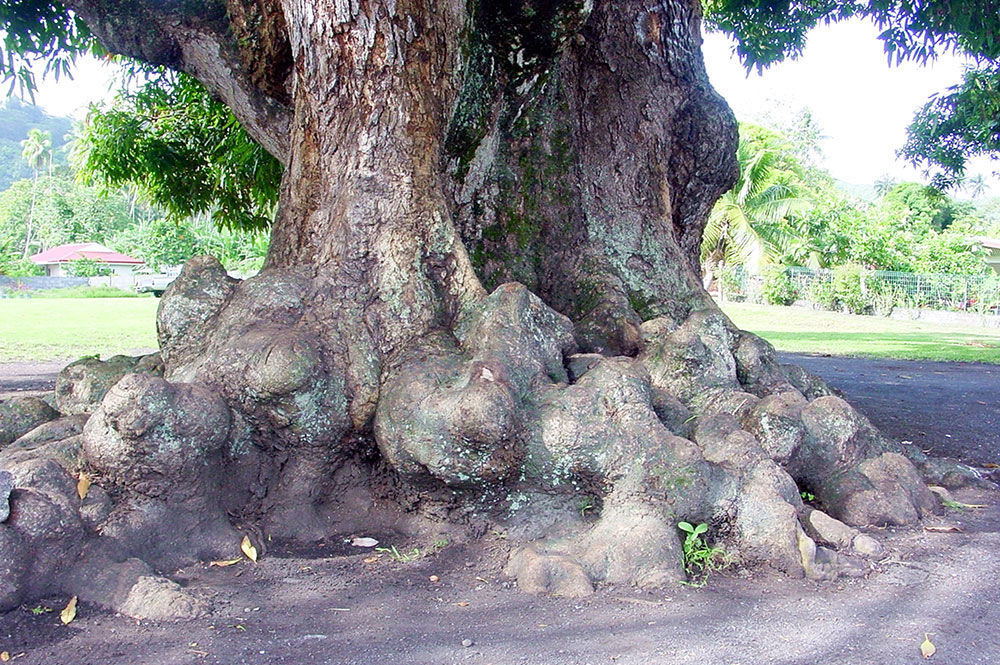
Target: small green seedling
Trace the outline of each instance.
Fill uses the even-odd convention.
[[[395,545],[388,547],[377,547],[376,551],[388,554],[390,558],[400,563],[406,563],[420,558],[421,554],[419,549],[415,547],[409,552],[400,552],[397,547]]]
[[[942,505],[945,507],[963,512],[968,510],[981,509],[986,507],[985,505],[977,504],[968,504],[953,500],[947,499],[942,499]]]
[[[593,510],[595,506],[593,498],[589,496],[585,496],[579,500],[578,505],[578,510],[582,518],[586,517],[587,512]]]
[[[816,501],[816,497],[813,493],[806,491],[801,491],[800,495],[803,501],[811,503]]]
[[[31,614],[36,616],[52,612],[53,609],[45,606],[39,605],[34,607],[29,610]]]
[[[681,582],[689,586],[704,587],[711,572],[724,569],[728,564],[728,558],[724,549],[719,547],[710,547],[702,537],[708,530],[708,524],[702,523],[695,526],[688,522],[684,521],[678,523],[678,528],[687,534],[683,543],[683,561],[685,570],[691,578],[691,582]]]
[[[433,545],[434,549],[439,550],[443,549],[449,545],[449,540],[446,538],[441,538],[434,541]]]

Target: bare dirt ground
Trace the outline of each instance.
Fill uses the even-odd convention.
[[[217,567],[200,564],[172,573],[176,581],[213,602],[213,615],[185,624],[138,623],[83,603],[76,620],[64,627],[57,616],[67,598],[54,598],[0,616],[0,648],[17,664],[321,664],[528,664],[856,665],[922,662],[919,646],[927,633],[938,651],[930,661],[958,665],[1000,661],[1000,492],[965,489],[955,498],[986,508],[949,511],[920,528],[869,530],[888,550],[866,578],[820,583],[789,579],[766,570],[731,571],[713,576],[704,589],[681,587],[650,593],[628,588],[604,588],[585,600],[530,596],[517,592],[500,572],[503,539],[492,535],[477,547],[453,543],[405,563],[345,545],[342,537],[302,552],[273,543],[259,563]],[[973,464],[1000,463],[996,397],[1000,367],[950,363],[924,363],[796,356],[793,360],[829,380],[890,435]],[[0,364],[0,391],[51,389],[58,367],[36,371]],[[366,534],[410,550],[391,534]],[[940,525],[961,529],[951,532],[927,531]]]

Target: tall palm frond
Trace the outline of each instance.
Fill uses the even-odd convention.
[[[759,251],[763,257],[772,256],[794,239],[780,222],[792,215],[806,210],[812,205],[809,200],[798,195],[798,189],[786,173],[779,168],[780,149],[774,141],[753,141],[741,137],[737,152],[740,176],[735,186],[718,201],[710,216],[703,234],[701,262],[711,268],[720,263],[732,265],[745,262],[752,251]]]

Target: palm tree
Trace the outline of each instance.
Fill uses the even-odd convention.
[[[897,184],[897,180],[893,178],[888,174],[884,174],[874,183],[874,187],[877,197],[884,198],[893,187]]]
[[[712,278],[716,270],[726,265],[742,265],[751,257],[765,260],[791,241],[792,236],[781,223],[793,213],[807,209],[810,205],[808,200],[799,196],[795,174],[784,168],[780,137],[770,133],[748,132],[751,136],[743,136],[742,131],[737,152],[740,174],[737,184],[717,202],[705,227],[701,247],[701,260],[707,281]]]
[[[24,249],[22,258],[28,257],[32,240],[33,218],[36,203],[38,174],[41,167],[48,163],[51,176],[51,136],[49,132],[34,128],[29,130],[27,138],[21,142],[22,150],[22,157],[33,171],[32,197],[27,226]]]
[[[988,188],[985,177],[980,173],[965,180],[962,187],[968,191],[972,199],[976,199],[983,195],[987,190]]]

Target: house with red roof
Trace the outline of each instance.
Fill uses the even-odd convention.
[[[37,265],[44,266],[47,276],[60,277],[70,276],[68,268],[74,261],[86,259],[107,264],[113,271],[115,275],[127,276],[131,275],[134,268],[143,265],[143,261],[114,251],[97,243],[78,243],[57,246],[31,256],[30,260]]]

